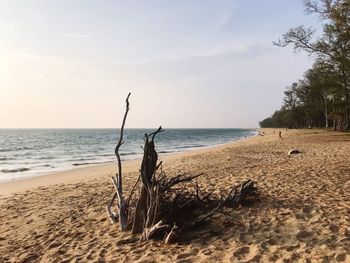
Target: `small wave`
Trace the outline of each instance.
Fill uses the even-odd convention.
[[[92,158],[87,157],[85,158],[75,158],[69,159],[66,161],[73,162],[71,161],[75,162],[73,161],[78,162],[76,161],[80,162],[78,161],[84,161],[95,160],[95,158],[91,157]]]
[[[36,159],[41,160],[50,160],[56,158],[52,156],[41,156]]]
[[[2,169],[1,172],[4,173],[12,173],[23,172],[31,170],[29,168],[21,167],[23,168],[11,169]]]
[[[1,157],[0,156],[0,161],[13,160],[13,158]]]
[[[27,150],[31,150],[35,148],[31,147],[28,147],[24,146],[26,147],[15,147],[4,149],[0,149],[0,152],[7,152],[16,151]]]
[[[196,148],[205,147],[204,143],[203,145],[186,145],[173,147],[173,148],[178,149],[183,149]]]
[[[54,168],[54,166],[48,164],[44,164],[42,165],[37,165],[32,167],[32,168],[37,167],[47,167]]]
[[[136,152],[130,152],[126,153],[120,153],[120,156],[125,156],[139,154]]]
[[[169,153],[173,153],[175,151],[159,151],[159,153],[165,153],[163,154]]]
[[[109,162],[87,162],[83,163],[73,163],[72,166],[78,166],[91,165],[102,164],[107,163]]]

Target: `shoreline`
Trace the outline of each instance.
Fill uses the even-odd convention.
[[[282,130],[282,138],[278,139],[278,129],[263,129],[266,135],[252,137],[213,148],[165,156],[160,154],[160,159],[163,163],[163,171],[170,177],[181,174],[190,175],[203,174],[194,181],[205,193],[226,194],[235,186],[249,179],[255,183],[259,193],[258,200],[248,206],[233,208],[225,208],[224,213],[217,213],[202,226],[189,232],[185,239],[176,244],[164,245],[156,241],[140,243],[137,236],[133,236],[128,232],[120,232],[118,225],[111,225],[106,212],[106,207],[115,190],[109,178],[117,171],[113,165],[75,169],[60,175],[50,175],[40,179],[41,187],[25,179],[22,191],[17,190],[0,199],[0,246],[0,262],[190,262],[350,262],[350,256],[350,179],[350,165],[349,160],[350,134],[320,130]],[[139,161],[124,162],[123,179],[123,187],[126,194],[130,191],[138,177]],[[289,156],[288,150],[297,149],[302,153]]]
[[[31,177],[8,181],[0,181],[0,198],[2,198],[12,194],[30,190],[39,187],[44,187],[56,184],[65,183],[77,183],[77,182],[89,180],[103,176],[100,173],[112,175],[116,170],[116,163],[112,161],[99,164],[89,165],[82,167],[74,167],[59,171],[49,172],[44,174],[31,176]],[[198,154],[228,146],[252,139],[258,136],[258,129],[252,129],[255,133],[250,136],[244,137],[224,143],[213,145],[200,147],[178,152],[164,153],[158,153],[159,159],[163,161],[174,158],[179,158],[194,154]],[[137,170],[142,158],[135,158],[137,159],[126,160],[122,161],[123,167],[127,172]]]
[[[105,143],[102,147],[103,152],[97,152],[88,149],[80,155],[67,153],[64,156],[59,154],[57,158],[50,158],[46,161],[40,161],[46,159],[42,157],[43,153],[27,154],[34,158],[26,160],[12,156],[3,158],[12,161],[4,163],[4,167],[0,168],[0,184],[9,182],[13,182],[59,173],[66,172],[70,170],[85,167],[89,167],[110,164],[116,161],[113,152],[108,151],[108,155],[106,155]],[[257,129],[246,129],[237,128],[233,129],[212,129],[213,130],[233,130],[232,138],[225,137],[225,134],[220,135],[216,135],[216,140],[202,141],[201,136],[197,136],[198,144],[193,139],[187,140],[185,135],[184,144],[179,140],[178,144],[174,145],[173,138],[170,131],[168,141],[160,140],[157,144],[159,149],[158,153],[161,155],[176,154],[201,149],[207,149],[254,136],[257,134]],[[130,161],[142,159],[142,152],[140,148],[134,149],[130,147],[133,143],[132,140],[129,146],[123,147],[122,154],[122,161]],[[243,133],[236,137],[235,133],[240,129]],[[193,129],[168,129],[173,131],[184,130],[195,130]],[[199,129],[198,130],[206,132],[211,129]],[[104,131],[107,129],[96,129],[99,131]],[[113,143],[108,149],[113,149]],[[145,130],[143,129],[130,129],[133,130]],[[109,156],[102,159],[101,156]],[[88,131],[92,129],[84,129]],[[48,129],[44,129],[46,132]],[[37,163],[35,160],[39,160]]]

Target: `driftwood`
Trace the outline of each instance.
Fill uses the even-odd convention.
[[[257,189],[254,185],[254,182],[250,180],[247,180],[240,185],[236,187],[233,188],[229,193],[223,202],[225,206],[233,207],[241,205],[250,200],[254,200],[257,195]]]
[[[129,98],[131,93],[129,93],[126,99],[126,109],[120,131],[120,135],[119,140],[115,149],[115,154],[117,159],[118,169],[118,173],[112,178],[112,182],[115,188],[115,191],[110,202],[107,207],[107,211],[110,219],[113,224],[117,222],[116,214],[112,212],[111,208],[116,198],[118,198],[119,219],[121,231],[125,231],[127,227],[128,217],[128,213],[125,200],[123,195],[122,174],[122,166],[121,159],[119,153],[119,149],[124,142],[123,139],[124,128],[127,116],[130,108],[129,105]]]
[[[207,221],[223,207],[233,207],[246,204],[244,202],[254,201],[257,196],[257,189],[252,181],[249,180],[237,186],[227,190],[227,194],[214,194],[214,191],[207,191],[202,189],[196,180],[205,174],[190,175],[182,174],[170,178],[166,176],[162,168],[162,162],[158,163],[158,154],[155,148],[155,139],[158,134],[164,131],[161,126],[152,134],[145,134],[144,139],[144,145],[143,149],[144,153],[141,165],[139,177],[131,190],[127,198],[124,199],[122,183],[122,169],[121,160],[119,154],[119,149],[123,142],[123,135],[126,118],[129,110],[129,94],[126,100],[126,109],[121,128],[119,141],[115,149],[115,153],[118,164],[118,172],[112,179],[115,191],[107,207],[108,214],[113,224],[119,221],[121,231],[125,231],[130,228],[133,234],[140,234],[140,241],[155,239],[161,240],[166,244],[178,241],[185,234],[195,229]],[[116,199],[118,200],[117,205],[118,213],[112,212],[112,207]],[[138,189],[138,196],[134,196]]]
[[[163,131],[162,127],[159,127],[158,130],[148,135],[146,133],[144,138],[145,142],[143,149],[144,153],[140,171],[140,175],[142,184],[139,197],[137,202],[132,228],[132,234],[140,233],[144,231],[145,227],[149,228],[155,225],[155,223],[157,220],[157,211],[159,206],[159,202],[158,193],[159,187],[154,178],[156,172],[159,167],[157,163],[158,159],[158,155],[155,150],[154,139],[157,134]]]

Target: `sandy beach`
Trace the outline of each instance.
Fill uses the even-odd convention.
[[[139,243],[138,238],[119,231],[118,225],[112,225],[107,217],[106,206],[114,190],[110,180],[116,169],[115,164],[110,164],[77,169],[19,181],[0,184],[0,262],[350,262],[350,134],[317,130],[282,130],[282,139],[270,129],[266,129],[263,136],[257,136],[221,146],[178,154],[160,156],[166,175],[206,173],[197,180],[201,187],[217,191],[225,190],[249,178],[256,182],[260,195],[259,200],[252,206],[233,209],[224,214],[219,213],[211,218],[204,227],[193,233],[192,238],[178,244],[166,245],[153,241]],[[137,178],[140,160],[135,160],[124,163],[124,180],[126,189],[130,188]],[[287,153],[292,149],[299,149],[301,153],[289,157]]]

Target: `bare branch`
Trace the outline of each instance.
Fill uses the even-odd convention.
[[[274,45],[281,47],[285,47],[291,44],[294,46],[294,50],[298,52],[298,51],[303,50],[310,54],[310,55],[315,53],[327,56],[334,59],[333,53],[332,55],[327,49],[324,42],[320,41],[312,42],[312,38],[314,33],[314,30],[310,28],[305,28],[302,26],[298,26],[300,27],[293,28],[283,35],[277,42],[273,42]]]
[[[116,223],[117,221],[117,219],[115,215],[112,211],[111,208],[117,196],[117,194],[118,193],[114,192],[112,198],[108,204],[107,207],[107,212],[112,224]]]
[[[132,198],[132,196],[136,187],[140,180],[140,176],[139,174],[138,178],[131,191],[128,198],[126,200],[126,207],[128,210],[130,203],[130,202]]]
[[[123,138],[124,128],[127,116],[130,108],[129,103],[129,98],[131,94],[132,93],[129,93],[126,99],[126,109],[123,120],[122,125],[120,131],[120,135],[119,140],[116,147],[115,148],[115,153],[118,163],[118,173],[116,176],[118,179],[118,186],[122,191],[122,172],[121,159],[119,153],[119,149],[123,143]]]
[[[120,131],[120,135],[119,140],[115,148],[115,154],[117,159],[118,167],[118,171],[114,177],[112,177],[112,182],[115,188],[115,191],[112,198],[108,204],[107,211],[112,223],[116,223],[117,220],[115,215],[112,211],[112,206],[116,198],[118,198],[119,219],[121,231],[125,231],[127,226],[128,217],[127,206],[123,195],[122,178],[122,168],[121,159],[119,153],[119,149],[124,142],[123,139],[124,128],[127,116],[130,108],[129,105],[129,98],[131,94],[130,92],[126,99],[126,108]]]
[[[176,225],[177,224],[174,224],[171,230],[166,236],[164,240],[164,241],[165,244],[169,244],[173,242],[175,240],[176,236],[176,232],[178,228]]]
[[[319,15],[322,19],[328,19],[331,17],[332,13],[333,10],[341,5],[342,1],[343,0],[318,0],[320,1],[312,0],[304,0],[304,4],[306,13],[309,14],[315,14]]]

